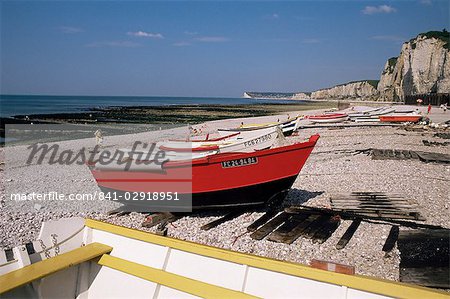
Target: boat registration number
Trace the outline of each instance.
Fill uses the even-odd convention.
[[[254,146],[267,141],[268,140],[272,139],[272,134],[267,134],[260,137],[256,138],[255,139],[244,142],[244,147],[247,147]]]
[[[245,158],[227,161],[225,161],[221,163],[223,168],[229,168],[234,167],[247,166],[252,164],[256,164],[258,161],[257,157],[248,157],[250,158]]]

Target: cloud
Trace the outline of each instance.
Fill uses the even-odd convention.
[[[391,6],[387,5],[382,5],[378,6],[366,6],[362,11],[363,14],[372,15],[372,14],[387,13],[391,13],[396,12],[396,9]]]
[[[59,27],[59,29],[62,33],[69,34],[73,34],[83,32],[83,30],[82,29],[77,27],[76,27],[63,26]]]
[[[162,39],[164,38],[162,34],[160,33],[152,33],[141,31],[137,31],[135,32],[127,32],[127,35],[132,36],[138,37],[153,38],[158,39]]]
[[[271,20],[275,20],[280,18],[280,15],[277,13],[272,13],[274,14],[264,16],[264,19]]]
[[[226,42],[230,40],[231,39],[221,36],[204,36],[202,37],[198,37],[194,39],[195,41],[204,42],[216,43],[219,42]]]
[[[385,41],[400,42],[402,42],[406,41],[406,38],[400,36],[390,35],[376,35],[378,36],[373,36],[369,39],[381,41]]]
[[[419,2],[421,3],[419,4],[430,5],[432,4],[432,1],[430,0],[420,0]]]
[[[94,42],[86,45],[86,47],[124,47],[129,48],[141,46],[139,45],[141,44],[129,41],[101,41],[99,42]]]
[[[184,34],[187,35],[193,36],[194,35],[198,35],[198,32],[185,31]]]
[[[174,43],[173,46],[180,47],[186,46],[190,46],[192,44],[188,42],[176,42],[178,43]]]

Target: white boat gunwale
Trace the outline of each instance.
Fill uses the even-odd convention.
[[[208,257],[238,264],[243,264],[248,266],[270,271],[337,285],[341,285],[353,289],[391,297],[402,298],[410,298],[414,297],[427,298],[448,298],[448,293],[424,287],[378,278],[355,274],[356,275],[349,275],[327,271],[310,267],[306,265],[243,253],[230,250],[197,243],[174,238],[161,236],[147,232],[120,226],[96,220],[86,219],[85,225],[90,228],[103,231],[137,240]]]
[[[84,241],[87,245],[65,252],[58,256],[37,262],[6,274],[0,277],[0,294],[14,286],[19,287],[18,282],[25,284],[77,265],[93,264],[111,269],[167,288],[206,298],[217,298],[221,291],[225,293],[230,297],[239,297],[248,298],[265,294],[254,290],[247,293],[246,288],[241,289],[220,284],[208,282],[186,275],[177,272],[167,271],[165,267],[159,268],[134,260],[125,259],[119,254],[121,246],[117,244],[128,239],[144,242],[143,246],[153,245],[166,249],[166,259],[174,253],[179,252],[210,258],[241,266],[246,267],[245,273],[250,273],[256,271],[266,271],[272,275],[284,275],[288,276],[278,276],[278,280],[289,276],[305,281],[309,281],[342,288],[343,298],[378,294],[385,297],[406,298],[449,298],[448,292],[392,281],[360,275],[350,275],[332,272],[314,268],[305,265],[258,256],[163,236],[139,230],[90,219],[84,219]],[[39,275],[33,275],[29,273],[33,267],[40,271]],[[22,277],[16,278],[14,273],[23,273]],[[251,280],[255,287],[255,275]],[[199,290],[198,286],[204,286],[205,290]],[[110,242],[115,245],[110,247]],[[118,251],[113,251],[116,246]]]
[[[102,256],[111,252],[113,248],[107,245],[94,242],[82,247],[63,253],[60,255],[31,264],[0,276],[0,294],[4,293],[24,285],[33,281],[47,276],[70,267],[75,266]]]

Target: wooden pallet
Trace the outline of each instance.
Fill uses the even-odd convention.
[[[424,220],[426,219],[421,216],[418,210],[418,205],[415,201],[403,197],[397,194],[389,194],[378,192],[354,192],[347,194],[333,194],[330,198],[333,211],[353,213],[363,216],[373,216],[392,219],[401,219]]]
[[[319,213],[313,210],[301,209],[297,209],[293,210],[285,209],[286,210],[273,217],[273,211],[269,211],[265,214],[264,214],[248,227],[247,230],[253,232],[250,237],[257,240],[261,240],[267,236],[267,240],[282,243],[291,244],[300,237],[310,239],[314,242],[319,243],[323,243],[330,237],[340,224],[340,218],[326,213]],[[264,224],[262,224],[263,221],[268,221]]]
[[[268,235],[273,231],[276,229],[290,217],[289,213],[282,212],[269,221],[251,234],[250,237],[256,240],[261,240]]]
[[[370,152],[371,157],[375,160],[384,160],[388,159],[393,160],[405,160],[414,159],[419,160],[423,162],[430,163],[430,162],[446,164],[450,163],[450,155],[446,154],[418,151],[403,150],[391,149],[371,149]]]

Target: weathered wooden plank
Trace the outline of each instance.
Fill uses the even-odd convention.
[[[412,206],[416,205],[417,207],[417,203],[413,203],[403,200],[381,200],[373,201],[353,200],[343,200],[341,201],[331,200],[332,205],[349,204],[370,204],[389,205],[401,205]]]
[[[420,268],[400,268],[400,273],[399,277],[401,282],[430,287],[446,289],[450,289],[450,267],[422,267]]]
[[[402,198],[379,198],[375,199],[367,198],[354,198],[350,197],[342,198],[335,198],[331,197],[330,200],[332,203],[349,202],[353,202],[370,203],[368,202],[377,203],[398,203],[413,204],[417,204],[417,202],[408,199]]]
[[[411,210],[415,210],[414,208],[408,205],[395,205],[370,203],[366,204],[360,204],[347,203],[343,204],[332,204],[332,207],[335,208],[343,207],[344,208],[352,207],[357,208],[376,208],[395,209],[399,210],[402,209]]]
[[[355,219],[348,228],[336,245],[336,248],[339,250],[345,248],[345,247],[353,236],[359,226],[361,222],[361,221],[360,217],[359,219]]]
[[[334,232],[339,226],[340,224],[340,217],[332,217],[325,223],[321,229],[314,234],[313,238],[313,242],[321,244],[325,242]]]
[[[389,159],[400,160],[419,159],[424,162],[430,162],[443,163],[445,164],[450,163],[450,155],[446,154],[437,153],[431,152],[413,151],[403,150],[377,149],[373,149],[370,153],[372,159],[378,160]]]
[[[419,229],[421,230],[416,230],[402,231],[400,235],[399,234],[399,239],[404,240],[410,240],[435,239],[441,239],[445,240],[450,238],[450,230],[448,229],[431,229],[433,230],[425,229]]]
[[[256,231],[259,227],[263,225],[268,221],[274,217],[278,212],[278,211],[274,209],[271,209],[269,210],[247,227],[247,231],[252,232]]]
[[[416,211],[412,210],[408,211],[396,209],[390,209],[386,207],[376,207],[368,208],[370,207],[364,208],[352,208],[348,207],[336,208],[338,207],[332,209],[335,211],[341,211],[358,212],[371,213],[375,213],[382,212],[387,214],[408,215],[412,215],[417,213]]]
[[[387,252],[391,251],[394,247],[399,235],[399,226],[392,226],[388,236],[382,249],[382,251]]]
[[[303,236],[306,238],[310,239],[313,238],[314,234],[321,229],[324,224],[333,216],[329,215],[320,215],[318,219],[311,223],[305,230],[302,235]]]
[[[352,210],[359,211],[384,211],[393,213],[404,214],[418,213],[416,209],[407,208],[391,206],[375,206],[377,205],[369,206],[361,206],[347,205],[343,205],[341,206],[332,206],[333,210],[347,210],[354,211]]]
[[[334,209],[337,213],[342,212],[342,213],[351,214],[355,216],[363,216],[379,218],[379,220],[393,219],[397,219],[420,220],[426,220],[421,215],[414,212],[410,213],[393,213],[389,211],[384,211],[380,210],[376,211],[370,211],[355,209],[354,210],[350,209]]]
[[[362,212],[367,213],[376,213],[378,214],[380,212],[386,214],[406,215],[408,216],[417,214],[417,212],[413,210],[408,211],[396,209],[395,208],[391,209],[390,209],[386,207],[376,207],[368,208],[370,207],[364,208],[347,208],[345,207],[339,208],[335,207],[337,208],[333,208],[333,210],[338,211]]]
[[[349,201],[356,202],[400,202],[411,203],[410,200],[409,200],[405,198],[389,198],[391,197],[373,199],[371,198],[363,198],[349,197],[337,198],[331,197],[331,201],[334,202],[345,202]]]
[[[330,197],[332,202],[333,201],[343,201],[347,200],[364,201],[408,201],[408,199],[404,197],[398,196],[399,197],[385,196],[378,196],[374,198],[375,197],[365,196],[352,196],[346,195],[348,196],[336,197],[334,196]]]
[[[219,225],[230,220],[240,216],[241,215],[246,211],[240,210],[239,211],[235,210],[237,211],[232,211],[226,214],[222,217],[206,224],[201,227],[202,230],[206,230],[206,231],[218,226]]]
[[[354,219],[361,218],[373,220],[384,221],[393,223],[412,228],[418,228],[441,229],[443,226],[432,225],[419,223],[405,220],[418,220],[413,217],[403,217],[384,215],[380,215],[372,213],[359,213],[344,211],[338,211],[330,209],[319,208],[304,206],[292,206],[288,208],[285,208],[285,212],[290,213],[297,213],[295,211],[306,210],[320,214],[339,215],[345,219]],[[425,220],[421,215],[419,220]]]
[[[416,152],[419,157],[420,160],[426,162],[430,162],[443,163],[445,164],[450,163],[450,155],[437,153],[425,152]]]
[[[350,196],[336,197],[333,196],[329,198],[333,201],[345,201],[349,200],[356,201],[376,201],[374,202],[381,201],[409,201],[409,199],[404,197],[392,197],[388,196],[384,197],[375,197],[377,198],[363,197]]]
[[[418,205],[414,205],[404,202],[371,202],[351,201],[346,201],[338,202],[334,201],[336,202],[331,202],[331,206],[333,207],[346,206],[373,206],[388,207],[407,208],[418,208]]]
[[[260,240],[264,238],[285,221],[291,216],[290,214],[283,212],[272,219],[254,232],[249,236],[252,238],[258,240]]]
[[[285,212],[291,214],[305,213],[314,214],[333,213],[333,211],[329,209],[318,208],[314,207],[304,206],[291,206],[284,209]]]
[[[278,240],[276,240],[276,242],[280,242],[288,244],[291,244],[301,236],[306,228],[312,223],[319,218],[320,214],[310,214],[305,220],[301,222],[293,229],[290,232],[283,236]]]
[[[302,213],[302,214],[290,216],[281,226],[270,234],[267,239],[270,241],[277,242],[283,242],[284,244],[284,238],[289,235],[290,232],[302,222],[309,217],[309,215],[304,213]]]

